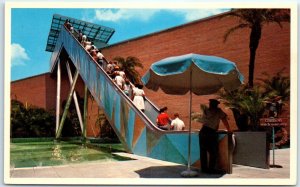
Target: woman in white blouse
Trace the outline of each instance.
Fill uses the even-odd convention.
[[[140,109],[143,113],[145,109],[144,98],[145,94],[142,88],[143,88],[143,85],[139,84],[137,84],[133,89],[133,102],[139,110]]]

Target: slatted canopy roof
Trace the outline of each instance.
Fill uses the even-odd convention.
[[[66,20],[69,19],[69,21],[72,25],[75,30],[80,30],[86,35],[89,40],[94,42],[96,45],[100,43],[100,45],[103,44],[107,44],[110,39],[114,33],[115,31],[114,29],[107,27],[95,24],[80,20],[56,14],[54,14],[53,17],[50,30],[48,37],[46,48],[46,51],[53,52],[55,47],[58,36],[61,29]]]

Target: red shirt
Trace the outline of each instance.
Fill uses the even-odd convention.
[[[168,124],[169,122],[169,118],[168,114],[164,113],[162,113],[158,115],[157,119],[157,123],[159,126],[163,126]]]

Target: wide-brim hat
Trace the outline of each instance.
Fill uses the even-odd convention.
[[[220,104],[220,102],[216,99],[209,99],[209,102],[213,104]]]

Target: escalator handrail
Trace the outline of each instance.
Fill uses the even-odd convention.
[[[163,133],[170,132],[168,131],[166,131],[159,128],[154,124],[152,122],[141,110],[137,109],[133,102],[132,101],[115,83],[112,79],[105,71],[93,58],[84,48],[70,31],[69,32],[65,26],[64,25],[64,30],[74,39],[81,48],[81,49],[85,51],[85,54],[87,54],[94,64],[95,62],[96,67],[104,74],[106,79],[110,80],[108,83],[115,89],[116,89],[121,96],[121,97],[125,99],[125,100],[135,111],[140,116],[144,116],[142,117],[148,125],[147,126],[152,128]],[[171,132],[173,132],[173,131],[169,131]]]
[[[168,130],[170,131],[163,130],[158,127],[140,110],[136,108],[136,107],[130,98],[120,89],[106,72],[93,58],[84,48],[81,44],[70,31],[67,30],[64,25],[64,30],[74,39],[81,48],[81,49],[85,51],[85,55],[86,53],[92,61],[101,72],[102,70],[102,74],[104,74],[106,79],[111,80],[107,82],[120,93],[121,97],[125,99],[125,100],[140,117],[141,115],[143,120],[147,125],[148,127],[161,133],[168,134],[173,134],[188,133],[188,131],[187,130],[181,131],[176,131]],[[156,106],[154,105],[151,106],[155,106],[154,108],[158,110]],[[154,104],[153,103],[148,100],[150,104]],[[61,32],[60,32],[59,36],[60,38],[61,36]],[[191,133],[196,133],[197,131],[193,132]]]
[[[158,114],[159,112],[159,108],[151,101],[146,97],[144,97],[145,101],[146,99],[148,103],[149,102],[156,111]],[[89,53],[88,53],[93,60],[97,65],[98,66],[103,69],[103,71],[106,73],[104,74],[108,74],[106,72],[103,68],[103,67],[99,65]],[[75,37],[76,36],[73,36],[78,42],[81,46],[82,47],[84,48],[80,43]],[[102,59],[104,60],[107,65],[108,63],[106,59]],[[74,28],[74,33],[75,31],[78,35],[78,33]],[[130,81],[130,85],[133,86],[135,86],[131,83]],[[109,74],[108,76],[110,77]]]
[[[148,101],[146,102],[149,102],[154,109],[155,109],[158,114],[159,112],[159,108],[145,96],[144,99]],[[89,53],[88,53],[91,57],[93,60],[97,65],[98,66],[103,69],[103,67],[98,64]],[[81,46],[82,47],[84,48],[80,43],[75,37],[74,34],[73,36],[78,42]],[[108,63],[109,62],[105,59],[102,59],[104,60],[107,65]],[[73,31],[78,35],[78,32],[74,29]],[[135,86],[131,83],[130,81],[130,85],[133,86]],[[103,71],[107,74],[105,70]]]

